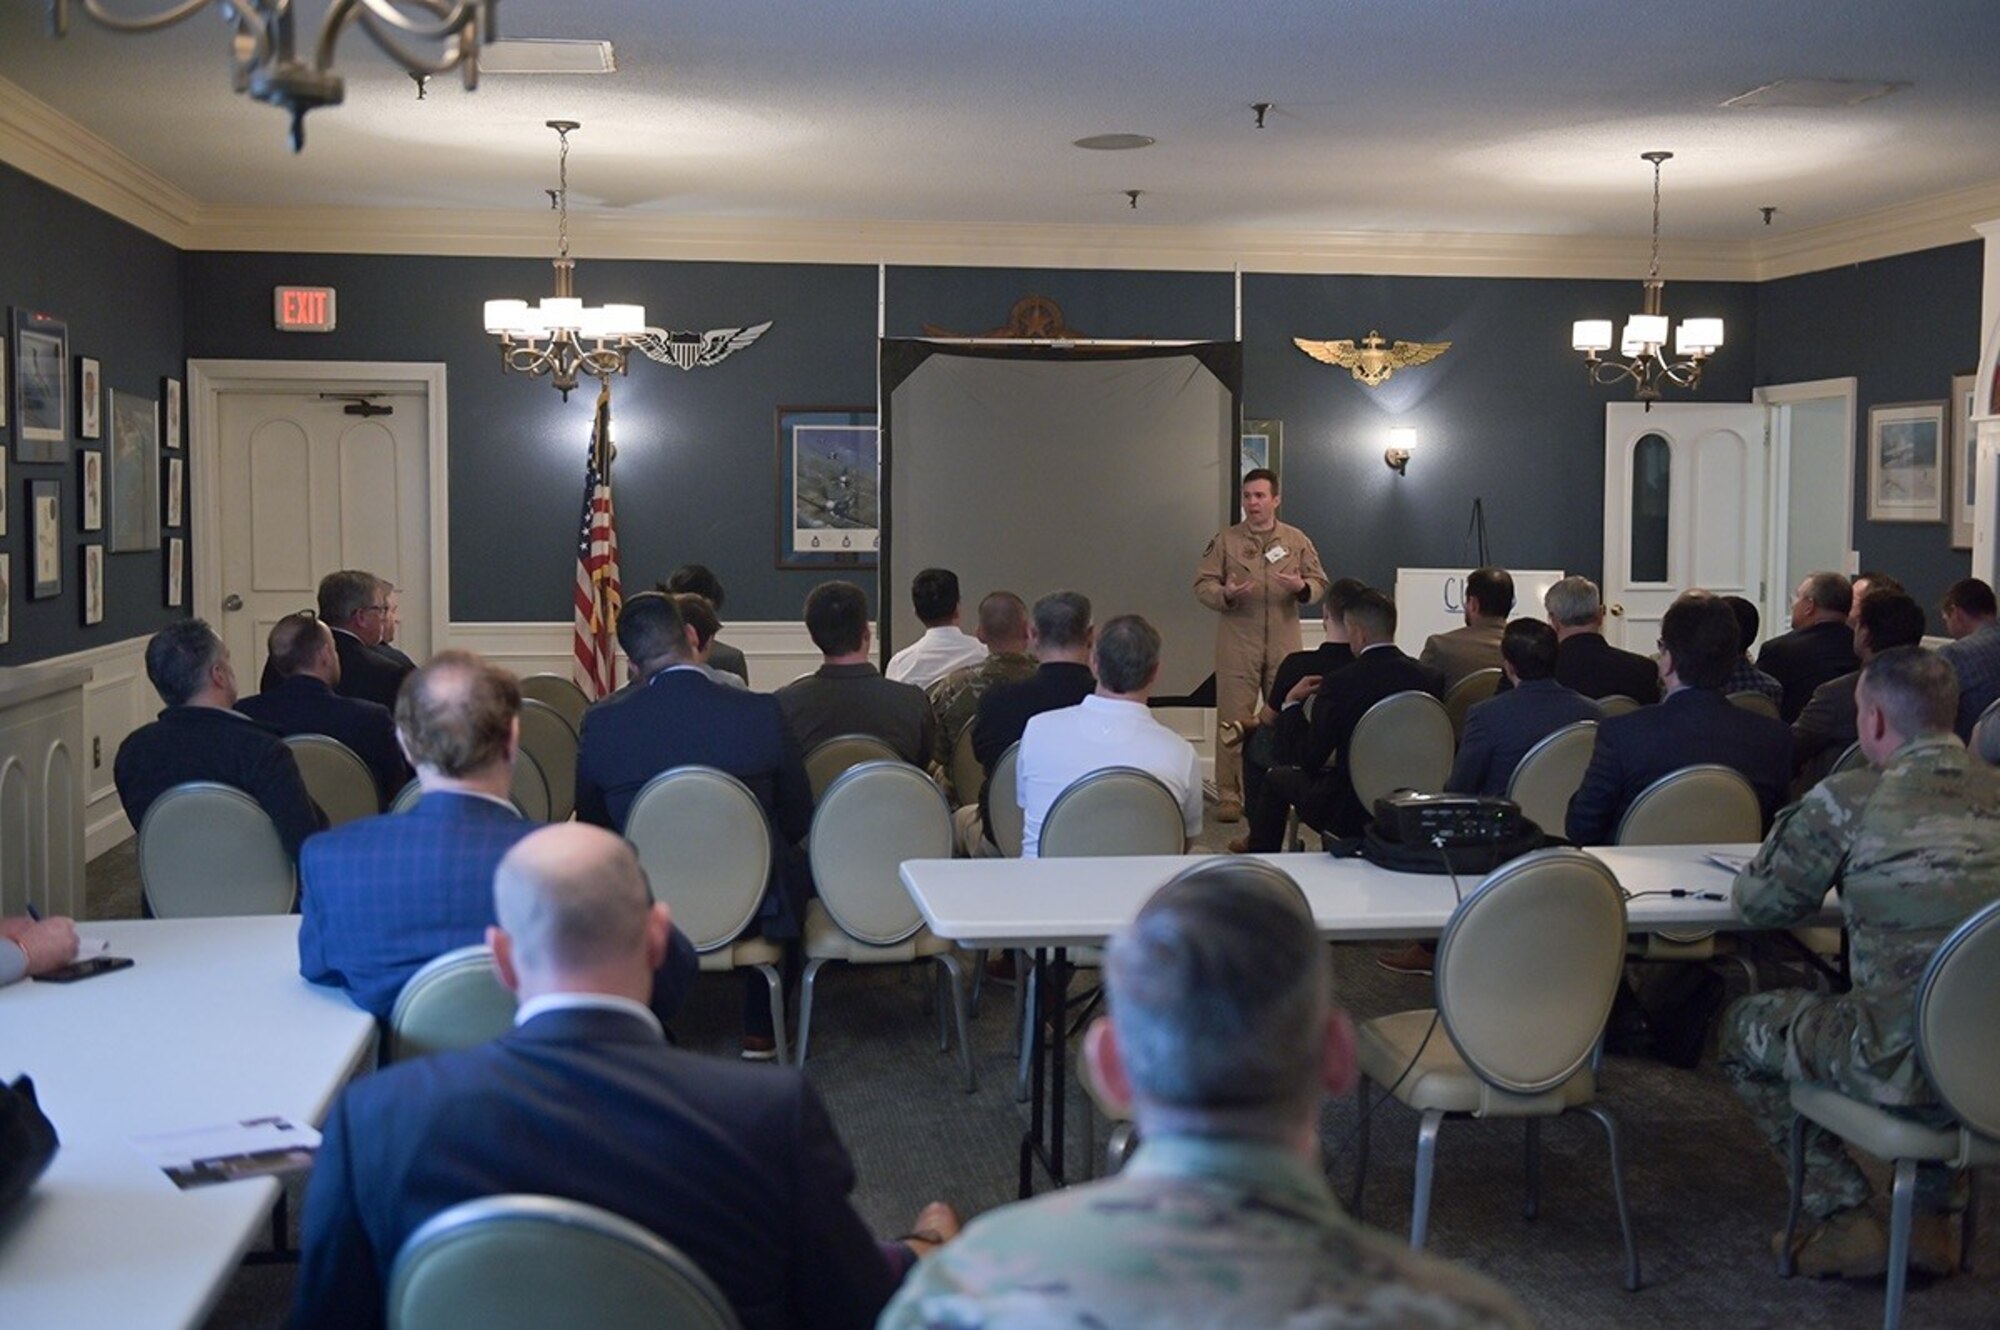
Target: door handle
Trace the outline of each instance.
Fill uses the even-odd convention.
[[[1608,613],[1614,617],[1623,617],[1625,611],[1621,603],[1614,603],[1606,607]],[[225,608],[232,608],[226,601]],[[233,595],[230,599],[234,600]]]
[[[243,601],[240,595],[231,592],[223,600],[222,607],[225,612],[234,612],[243,609]]]

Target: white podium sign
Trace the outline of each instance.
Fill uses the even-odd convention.
[[[1399,568],[1393,593],[1398,612],[1397,646],[1408,654],[1417,656],[1428,637],[1464,626],[1464,581],[1471,569]],[[1568,574],[1558,570],[1511,570],[1517,596],[1512,617],[1546,618],[1542,603],[1547,590]]]

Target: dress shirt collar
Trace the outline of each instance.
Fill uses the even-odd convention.
[[[645,1023],[660,1039],[664,1040],[664,1030],[656,1014],[645,1005],[629,998],[609,994],[577,992],[543,994],[519,1005],[513,1022],[517,1028],[546,1013],[579,1010],[599,1010],[619,1012]]]
[[[1081,705],[1088,710],[1100,712],[1108,716],[1150,716],[1150,709],[1146,703],[1092,693],[1083,699]]]
[[[482,791],[469,788],[457,787],[424,791],[423,798],[440,797],[455,797],[485,801],[505,810],[514,817],[519,818],[523,816],[518,807],[510,800]]]
[[[1172,1134],[1146,1138],[1123,1172],[1126,1176],[1215,1180],[1249,1188],[1269,1200],[1281,1200],[1322,1223],[1335,1222],[1343,1216],[1322,1173],[1294,1152],[1277,1144],[1240,1138]]]
[[[1371,643],[1356,653],[1357,657],[1372,652],[1386,649],[1392,651],[1397,651],[1396,644],[1392,641]]]
[[[648,686],[669,674],[677,672],[691,673],[708,680],[709,674],[708,668],[696,662],[676,662],[661,668],[650,675],[647,680]]]

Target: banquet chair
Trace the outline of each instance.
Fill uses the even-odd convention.
[[[1773,719],[1781,719],[1779,705],[1763,693],[1752,690],[1744,690],[1727,694],[1727,700],[1732,704],[1747,711]]]
[[[535,1330],[550,1326],[588,1326],[595,1330],[738,1330],[739,1320],[722,1292],[684,1253],[649,1230],[609,1211],[566,1198],[513,1194],[468,1200],[438,1213],[411,1234],[396,1255],[389,1279],[387,1318],[390,1330],[453,1330],[474,1325],[484,1330]]]
[[[1455,910],[1439,941],[1435,962],[1436,1008],[1406,1011],[1365,1022],[1357,1028],[1359,1143],[1350,1212],[1359,1220],[1366,1175],[1371,1083],[1420,1114],[1410,1246],[1421,1249],[1426,1241],[1438,1132],[1447,1117],[1523,1119],[1526,1127],[1527,1218],[1534,1218],[1539,1206],[1539,1120],[1578,1110],[1596,1119],[1607,1134],[1614,1202],[1625,1247],[1624,1287],[1638,1290],[1640,1269],[1625,1197],[1615,1119],[1597,1103],[1591,1059],[1622,977],[1626,915],[1622,891],[1608,868],[1583,851],[1561,848],[1536,851],[1498,868]]]
[[[1597,722],[1584,720],[1561,727],[1540,740],[1525,753],[1509,779],[1504,797],[1520,805],[1523,815],[1537,824],[1546,834],[1560,836],[1565,823],[1569,802],[1581,783],[1593,755]]]
[[[1642,704],[1632,697],[1620,694],[1612,694],[1596,699],[1598,707],[1603,717],[1608,719],[1638,710]]]
[[[425,964],[404,984],[391,1010],[384,1063],[482,1044],[505,1034],[513,1025],[517,1004],[516,995],[501,983],[494,969],[492,948],[479,943],[449,951]]]
[[[1763,836],[1761,807],[1754,789],[1738,771],[1720,764],[1699,764],[1670,772],[1642,790],[1622,816],[1614,839],[1617,845],[1668,845],[1759,842]],[[1719,939],[1712,930],[1655,932],[1634,943],[1631,955],[1636,960],[1702,962],[1723,958],[1736,964],[1745,975],[1750,992],[1758,991],[1757,970],[1748,957],[1736,950],[1734,939]]]
[[[285,914],[293,909],[297,895],[295,866],[268,814],[245,792],[216,782],[192,782],[172,787],[156,799],[143,817],[138,835],[138,862],[144,900],[155,918],[178,918]]]
[[[963,957],[952,942],[932,934],[899,876],[903,860],[951,858],[953,838],[950,812],[941,792],[921,769],[893,759],[852,766],[833,781],[815,809],[807,844],[818,898],[809,902],[804,927],[805,967],[801,984],[797,1063],[807,1060],[817,982],[821,969],[832,960],[855,964],[906,964],[928,960],[937,962],[940,986],[948,986],[967,1093],[977,1085],[969,1038],[967,979]],[[949,1044],[943,1033],[944,1007],[939,1003],[940,1051]]]
[[[567,821],[573,812],[579,742],[576,731],[566,719],[550,705],[531,699],[523,700],[520,715],[520,749],[531,757],[543,778],[549,804],[548,821]]]
[[[1869,765],[1869,760],[1857,739],[1843,750],[1829,770],[1829,775],[1864,769]]]
[[[863,762],[875,760],[901,760],[900,756],[886,741],[869,734],[851,733],[831,737],[814,746],[804,757],[804,764],[815,803],[835,779],[848,769]]]
[[[521,678],[520,689],[523,699],[537,701],[552,708],[568,722],[574,732],[580,733],[583,717],[591,703],[589,698],[575,682],[567,677],[552,673],[540,673]]]
[[[778,1063],[787,1061],[781,947],[765,938],[744,936],[759,915],[773,860],[772,833],[761,805],[740,779],[714,768],[685,765],[654,776],[633,799],[624,834],[634,846],[656,898],[670,905],[674,926],[696,950],[702,973],[754,968],[766,978]]]
[[[2000,1044],[1992,1036],[1992,1013],[2000,1007],[2000,902],[1992,902],[1958,925],[1933,954],[1919,983],[1914,1010],[1915,1050],[1920,1067],[1955,1123],[1946,1127],[1928,1127],[1827,1087],[1794,1081],[1789,1095],[1795,1115],[1790,1136],[1790,1192],[1779,1274],[1793,1274],[1792,1240],[1801,1210],[1805,1139],[1809,1123],[1834,1131],[1848,1146],[1893,1163],[1890,1248],[1883,1324],[1887,1330],[1899,1327],[1906,1283],[1918,1163],[1927,1161],[1966,1171],[2000,1164]],[[1961,1269],[1969,1269],[1979,1200],[1976,1187],[1962,1215]]]
[[[1454,728],[1443,704],[1427,693],[1411,690],[1393,694],[1370,706],[1356,724],[1349,742],[1348,767],[1356,797],[1371,817],[1376,800],[1401,790],[1441,792],[1450,773],[1455,750]]]
[[[1990,765],[2000,765],[2000,698],[1996,700],[1985,708],[1973,726],[1968,746],[1975,755]]]
[[[1462,736],[1467,714],[1473,706],[1494,696],[1503,677],[1500,667],[1489,667],[1470,673],[1451,686],[1444,699],[1444,705],[1451,724],[1454,737]]]
[[[1006,749],[996,762],[989,785],[988,806],[990,817],[989,830],[995,844],[1006,857],[1019,858],[1023,850],[1024,814],[1019,802],[1016,779],[1019,745],[1018,741]]]
[[[330,736],[319,734],[294,734],[283,739],[295,760],[309,796],[326,817],[330,828],[375,815],[381,811],[381,795],[366,764],[347,746]]]
[[[549,782],[536,757],[523,746],[516,752],[510,792],[511,801],[529,821],[548,822],[552,802]]]
[[[955,807],[965,807],[976,803],[981,786],[985,780],[985,773],[974,751],[973,740],[974,724],[968,723],[961,730],[953,746],[948,766],[948,773],[952,786],[952,800]]]

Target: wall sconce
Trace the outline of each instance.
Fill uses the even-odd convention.
[[[1391,445],[1384,453],[1385,464],[1400,476],[1405,475],[1416,441],[1416,430],[1412,427],[1395,427],[1390,430]]]

